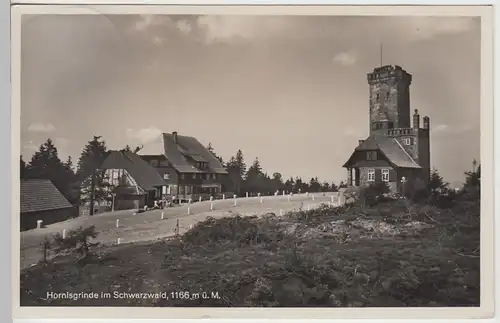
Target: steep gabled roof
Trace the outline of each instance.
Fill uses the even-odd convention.
[[[110,151],[108,156],[102,164],[101,169],[125,169],[130,174],[139,186],[145,190],[153,190],[155,187],[167,185],[155,168],[150,165],[138,155],[132,152],[120,151]]]
[[[20,187],[20,210],[21,214],[31,212],[35,212],[63,209],[73,207],[70,203],[52,183],[50,180],[44,179],[30,179],[28,180],[21,180]]]
[[[154,155],[163,154],[176,170],[182,173],[203,173],[204,171],[197,168],[195,166],[190,160],[191,159],[195,162],[204,162],[208,163],[209,172],[223,174],[227,174],[226,170],[217,158],[215,158],[211,152],[195,138],[190,136],[177,135],[177,142],[174,142],[174,136],[169,133],[163,133],[156,141],[145,146],[141,152],[142,153]]]
[[[381,152],[394,167],[403,168],[421,168],[405,150],[399,143],[395,138],[383,136],[370,136],[358,146],[350,157],[348,161],[342,167],[347,167],[354,155],[355,151],[362,151],[377,150]]]

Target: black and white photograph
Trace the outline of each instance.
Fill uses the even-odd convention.
[[[482,241],[483,217],[494,218],[484,211],[484,171],[491,175],[492,160],[486,160],[483,153],[484,117],[483,65],[484,19],[480,14],[371,14],[367,13],[327,14],[318,9],[316,14],[240,13],[145,11],[115,12],[90,8],[80,13],[19,13],[19,127],[17,135],[19,166],[17,210],[14,217],[19,238],[19,307],[78,307],[421,308],[478,308],[485,303],[482,280],[482,260],[483,248],[494,248]]]

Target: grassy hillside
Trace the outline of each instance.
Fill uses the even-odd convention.
[[[98,259],[84,264],[77,263],[73,256],[61,256],[48,264],[31,267],[21,272],[21,305],[58,306],[271,306],[479,306],[480,267],[479,262],[479,203],[477,199],[461,198],[448,209],[440,209],[427,205],[410,205],[405,201],[385,202],[372,207],[355,205],[338,208],[323,207],[315,210],[289,213],[281,217],[270,214],[260,217],[241,217],[237,215],[220,219],[207,219],[177,239],[163,240],[148,244],[135,244],[97,248]],[[47,292],[77,292],[110,293],[111,297],[105,298],[72,300],[47,298]],[[112,292],[139,293],[164,293],[169,298],[119,298]]]

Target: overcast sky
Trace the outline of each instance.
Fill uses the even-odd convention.
[[[411,108],[431,117],[431,162],[449,182],[462,181],[464,172],[472,167],[472,158],[479,158],[480,60],[480,19],[468,17],[378,17],[234,16],[47,15],[23,17],[22,33],[21,144],[25,161],[49,137],[54,140],[63,160],[69,155],[77,160],[84,145],[95,135],[102,135],[111,150],[148,142],[160,133],[173,131],[196,137],[204,144],[211,142],[217,153],[226,160],[240,148],[249,164],[258,156],[264,170],[271,174],[277,170],[285,176],[319,177],[319,180],[338,181],[346,179],[346,170],[341,167],[357,144],[368,135],[368,87],[366,75],[380,64],[380,44],[383,43],[383,64],[398,64],[414,76],[411,91]]]

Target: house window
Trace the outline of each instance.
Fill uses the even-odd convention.
[[[167,180],[170,179],[170,174],[169,173],[165,173],[163,176],[163,179]]]
[[[181,174],[180,177],[180,179],[184,180],[185,179],[185,175],[183,174]]]
[[[150,160],[150,165],[154,167],[157,167],[158,165],[158,160],[154,159]]]
[[[368,169],[368,181],[370,182],[374,182],[375,180],[375,170],[373,169]]]
[[[367,160],[377,160],[377,152],[375,151],[368,151],[366,157]]]
[[[216,174],[212,174],[212,179],[215,180],[216,180],[217,176],[216,178]]]
[[[210,180],[210,174],[206,174],[206,180]]]
[[[404,144],[407,145],[411,145],[411,138],[404,138],[403,141]]]
[[[112,179],[113,183],[118,181],[119,179],[119,170],[112,169],[114,170],[111,170],[112,175]]]
[[[387,182],[389,182],[389,169],[382,169],[382,181]]]

